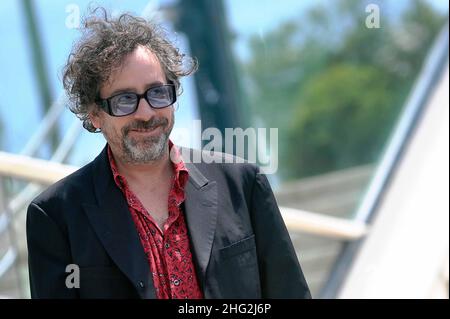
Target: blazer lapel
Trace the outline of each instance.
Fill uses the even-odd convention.
[[[141,298],[156,298],[153,282],[149,266],[136,229],[123,194],[114,182],[107,155],[106,146],[101,154],[97,157],[93,165],[94,173],[94,187],[97,199],[97,204],[83,204],[89,220],[103,245],[110,256],[122,272],[126,275],[136,288]]]
[[[208,181],[198,169],[191,163],[186,163],[189,173],[189,181],[186,186],[185,190],[186,198],[184,203],[185,209],[185,214],[190,237],[194,254],[197,259],[197,265],[199,266],[202,285],[204,287],[206,271],[209,261],[216,228],[218,199],[217,185],[215,181]]]

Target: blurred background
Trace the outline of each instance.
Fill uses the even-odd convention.
[[[106,1],[6,0],[0,2],[0,190],[0,298],[29,298],[25,228],[26,208],[32,198],[50,184],[93,159],[104,146],[103,136],[82,130],[81,122],[67,109],[61,82],[61,70],[76,39],[81,18],[91,8],[101,5],[115,15],[126,11],[161,22],[173,35],[172,39],[183,51],[199,60],[200,68],[196,75],[182,80],[184,92],[180,99],[172,140],[178,144],[200,149],[202,142],[193,135],[193,120],[201,120],[202,128],[214,127],[224,132],[226,128],[278,128],[278,170],[269,177],[314,298],[449,298],[449,267],[448,96],[448,2],[443,0],[301,0],[270,1],[266,0],[164,0]],[[248,142],[251,147],[267,150],[268,137]]]

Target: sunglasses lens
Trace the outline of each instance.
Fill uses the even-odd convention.
[[[170,106],[176,102],[176,92],[175,87],[172,83],[167,85],[163,85],[156,87],[150,88],[145,94],[145,98],[152,108],[164,108]],[[117,116],[123,116],[131,114],[135,112],[138,106],[140,99],[140,95],[133,93],[122,93],[114,96],[108,99],[110,110],[110,115]]]
[[[148,101],[152,107],[157,108],[163,108],[173,104],[175,101],[175,93],[174,86],[172,85],[165,85],[163,86],[155,87],[148,90],[146,96]]]
[[[135,94],[129,93],[123,93],[125,94],[120,94],[112,98],[110,102],[111,108],[112,113],[117,116],[121,116],[133,113],[135,111],[137,104],[138,98]]]

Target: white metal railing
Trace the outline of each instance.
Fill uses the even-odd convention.
[[[69,174],[77,169],[77,167],[67,165],[56,162],[50,162],[45,160],[33,158],[27,156],[11,154],[3,152],[0,152],[0,175],[12,177],[28,181],[35,182],[46,185],[49,185]]]
[[[7,251],[0,261],[0,279],[8,269],[10,269],[14,263],[17,257],[17,250],[12,247],[9,247]]]
[[[359,239],[367,233],[367,227],[364,223],[304,211],[296,209],[284,207],[279,207],[282,215],[289,230],[307,233],[344,240],[352,240]],[[46,185],[52,184],[75,171],[77,167],[44,160],[18,155],[0,152],[0,175],[36,182]]]
[[[336,238],[342,240],[355,240],[360,238],[367,234],[368,230],[367,225],[361,222],[329,216],[322,214],[309,212],[301,210],[285,207],[280,207],[283,218],[287,226],[290,231],[295,231],[318,235],[325,237]]]
[[[51,162],[59,163],[65,160],[68,155],[80,132],[82,127],[78,120],[74,120],[74,121],[61,142],[55,152],[51,158]],[[8,209],[14,214],[24,208],[30,201],[38,193],[41,188],[42,187],[36,184],[30,183],[18,194],[8,203]]]
[[[46,161],[33,158],[31,163],[28,161],[39,149],[41,145],[58,121],[64,109],[65,103],[65,98],[63,93],[52,105],[38,128],[18,156],[14,158],[7,156],[12,154],[0,152],[0,157],[4,154],[8,155],[2,158],[0,166],[0,176],[13,177],[25,180],[29,183],[7,203],[4,197],[0,206],[3,212],[0,216],[0,235],[8,229],[11,243],[6,253],[0,257],[0,279],[9,269],[13,268],[19,257],[18,246],[17,248],[15,232],[12,222],[17,212],[21,211],[41,189],[43,184],[50,184],[59,179],[57,166],[67,158],[82,129],[81,122],[75,118],[71,125],[64,135],[56,150],[51,157],[51,161]],[[40,173],[38,178],[30,178],[30,169]],[[20,288],[22,286],[20,276],[16,268]],[[51,163],[52,168],[47,171],[46,166]],[[64,177],[69,172],[63,171]],[[70,166],[65,165],[64,169]],[[73,171],[77,168],[73,166]],[[51,174],[46,177],[45,174]]]
[[[65,94],[60,94],[56,101],[51,105],[45,116],[42,120],[39,126],[20,153],[23,155],[31,156],[41,147],[42,143],[50,132],[54,127],[58,121],[64,109],[65,105]]]

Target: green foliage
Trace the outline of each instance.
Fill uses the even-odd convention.
[[[321,73],[309,80],[307,84],[299,98],[298,105],[293,115],[293,124],[290,128],[289,135],[289,145],[295,145],[294,149],[286,154],[291,171],[297,176],[313,175],[323,172],[324,168],[328,170],[334,170],[372,161],[379,153],[389,132],[386,128],[391,126],[395,113],[392,109],[392,95],[379,93],[389,91],[385,75],[376,68],[369,66],[358,66],[351,64],[338,64],[328,68]]]
[[[369,29],[365,27],[365,4],[358,0],[340,0],[327,3],[326,7],[315,7],[299,19],[287,22],[263,37],[255,36],[250,41],[252,60],[242,67],[249,75],[251,114],[257,114],[254,126],[278,127],[280,144],[279,165],[281,177],[290,179],[313,175],[361,164],[372,163],[378,159],[436,34],[444,24],[446,18],[438,14],[424,0],[413,0],[401,15],[383,15],[387,1],[378,1],[381,8],[382,24],[381,29]]]

